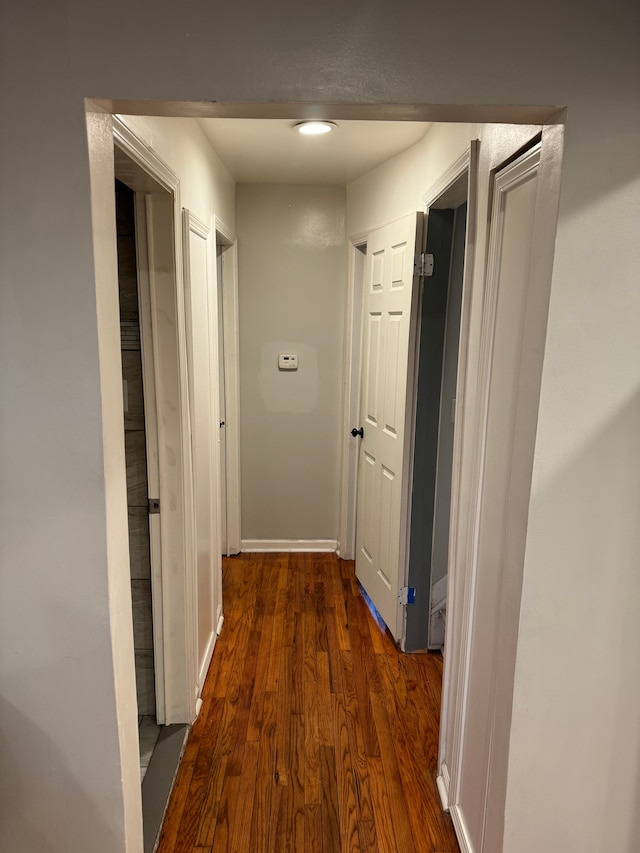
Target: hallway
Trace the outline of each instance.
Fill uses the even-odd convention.
[[[291,851],[326,853],[337,851],[378,851],[382,853],[459,853],[450,817],[442,812],[435,784],[442,666],[440,655],[402,655],[368,609],[354,575],[354,565],[331,554],[245,554],[223,560],[225,619],[203,690],[203,707],[190,735],[168,807],[158,849],[159,853]]]

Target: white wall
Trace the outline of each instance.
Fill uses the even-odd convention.
[[[211,215],[217,215],[229,229],[233,230],[235,214],[235,181],[207,140],[197,123],[191,119],[135,116],[122,116],[124,121],[146,145],[152,148],[171,168],[180,180],[180,198],[182,206],[188,209],[209,225]]]
[[[239,281],[242,498],[242,538],[266,540],[301,539],[336,540],[338,527],[341,382],[346,275],[345,215],[346,197],[345,187],[259,184],[236,187]],[[294,372],[278,371],[277,358],[282,351],[299,353],[299,369]]]
[[[422,140],[359,178],[348,185],[347,229],[349,237],[394,220],[414,211],[424,210],[422,195],[431,188],[452,163],[468,148],[470,140],[477,137],[477,128],[474,124],[454,123],[432,124]]]
[[[0,817],[0,846],[27,853],[139,852],[133,817],[125,809],[116,710],[116,680],[122,676],[122,660],[113,654],[109,622],[105,471],[84,97],[192,100],[202,112],[211,101],[302,101],[425,104],[554,104],[568,107],[563,185],[532,494],[515,691],[505,850],[598,853],[604,848],[629,853],[640,847],[638,750],[640,621],[637,617],[640,579],[638,434],[640,421],[640,359],[637,214],[640,197],[640,143],[638,9],[632,0],[561,3],[542,0],[527,14],[503,0],[466,7],[404,0],[394,4],[302,3],[286,0],[276,10],[249,0],[223,6],[142,0],[135,5],[115,0],[107,8],[90,0],[27,0],[1,8],[0,79],[5,132],[0,139],[1,234],[0,399],[2,405],[0,513],[0,662],[3,787]]]

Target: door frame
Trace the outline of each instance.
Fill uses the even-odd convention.
[[[218,216],[213,215],[213,227],[216,247],[222,247],[222,283],[224,368],[225,388],[225,459],[220,462],[225,465],[226,479],[226,555],[238,554],[241,549],[241,471],[240,448],[240,386],[239,363],[239,323],[237,241],[235,233]],[[219,615],[218,634],[221,630],[223,615],[221,610]],[[216,263],[215,267],[216,287],[218,288]],[[222,602],[221,591],[218,601]]]
[[[147,270],[149,289],[148,318],[152,335],[153,379],[157,394],[155,420],[158,440],[159,493],[161,512],[154,538],[157,559],[152,567],[154,610],[154,651],[160,664],[161,680],[156,683],[159,709],[163,723],[191,723],[196,717],[196,698],[194,688],[197,683],[194,613],[195,609],[195,558],[192,457],[191,453],[182,246],[182,227],[179,180],[170,167],[131,130],[121,116],[115,115],[112,120],[116,167],[125,181],[136,193],[145,195],[144,213],[147,236]],[[172,238],[170,271],[159,267],[153,261],[161,243],[157,239],[157,220],[161,218],[159,204],[162,200],[170,204]],[[175,316],[175,326],[158,321],[167,303]],[[180,496],[174,512],[162,514],[162,509],[175,501],[175,494]],[[143,215],[139,194],[138,211]],[[125,157],[118,163],[118,152]],[[161,404],[163,398],[169,405]]]
[[[362,354],[363,306],[365,271],[364,257],[370,233],[374,228],[348,237],[348,272],[345,323],[342,420],[341,433],[341,474],[339,532],[337,553],[342,559],[355,560],[356,515],[359,447],[358,440],[350,435],[350,429],[358,424],[360,406],[360,381]]]
[[[477,209],[477,192],[479,140],[474,138],[466,149],[422,196],[422,201],[426,214],[466,173],[467,177],[467,216],[457,370],[452,464],[451,501],[449,529],[448,583],[447,598],[449,611],[460,596],[467,595],[469,581],[468,566],[463,563],[459,573],[456,560],[457,532],[459,523],[463,438],[462,427],[465,409],[465,396],[462,392],[465,387],[469,370],[469,321],[472,293],[472,283],[475,260],[475,240]],[[457,668],[454,663],[459,653],[458,638],[451,628],[452,620],[448,618],[446,623],[445,646],[444,658],[450,665],[445,665],[443,673],[441,711],[439,730],[439,755],[437,784],[444,810],[448,811],[448,773],[444,758],[444,747],[447,735],[448,711]],[[462,624],[463,639],[467,625]]]

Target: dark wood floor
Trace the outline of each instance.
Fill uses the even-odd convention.
[[[354,575],[354,565],[329,554],[249,554],[224,560],[225,625],[217,642],[203,694],[203,706],[189,738],[162,829],[158,853],[215,853],[219,851],[297,853],[325,853],[363,851],[386,853],[459,853],[450,818],[442,812],[435,784],[442,663],[440,655],[402,655],[369,611]]]

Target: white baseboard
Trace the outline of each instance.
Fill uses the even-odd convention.
[[[216,632],[219,637],[220,634],[223,626],[224,620],[224,616],[220,607],[219,609]]]
[[[443,811],[449,813],[449,773],[446,764],[443,764],[441,768],[441,775],[437,776],[436,780],[438,792],[440,796]]]
[[[207,673],[211,660],[217,636],[216,632],[212,631],[208,641],[206,651],[201,664],[198,683],[199,687],[198,695],[200,695]]]
[[[338,544],[336,540],[270,540],[246,539],[241,541],[241,550],[244,552],[336,552]]]
[[[450,813],[454,826],[455,833],[459,844],[461,853],[475,853],[475,850],[471,842],[468,830],[466,824],[458,806],[454,805],[450,807]]]
[[[337,545],[336,552],[337,556],[342,559],[347,560],[354,560],[356,555],[348,551],[343,552],[339,544]]]

